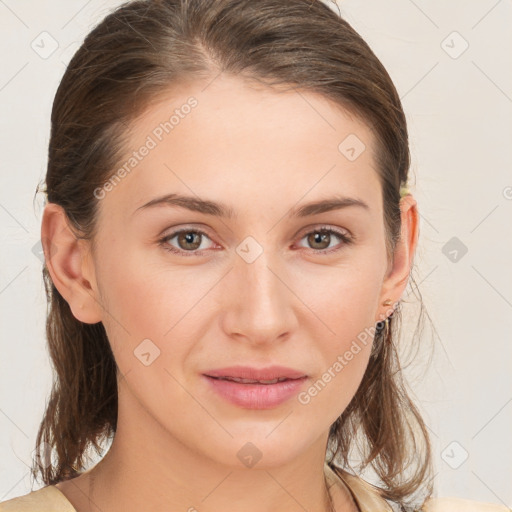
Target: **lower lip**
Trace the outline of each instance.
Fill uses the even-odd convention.
[[[227,380],[218,379],[204,375],[214,390],[229,402],[240,407],[250,409],[267,409],[275,407],[285,402],[298,393],[307,378],[292,379],[272,384],[245,384]]]

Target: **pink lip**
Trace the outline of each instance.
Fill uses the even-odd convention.
[[[233,366],[204,372],[203,376],[217,393],[230,402],[240,407],[250,409],[268,409],[277,406],[296,395],[308,377],[304,372],[283,366],[274,365],[260,369],[246,366]],[[262,380],[272,380],[280,378],[286,378],[286,380],[272,384],[256,383],[241,383],[219,379],[219,377],[236,377],[241,379]]]
[[[245,366],[235,366],[206,371],[202,374],[213,377],[234,377],[257,380],[271,380],[279,378],[297,379],[308,376],[303,372],[282,366],[274,365],[261,369]]]
[[[239,383],[203,375],[203,378],[207,380],[215,391],[225,399],[231,403],[237,406],[248,409],[269,409],[278,406],[292,397],[297,394],[300,389],[308,378],[305,376],[298,378],[287,380],[273,384],[259,384]],[[253,377],[240,377],[243,378],[255,378]]]

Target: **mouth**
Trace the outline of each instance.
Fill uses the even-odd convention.
[[[207,383],[208,387],[214,394],[230,404],[243,409],[254,409],[259,410],[276,408],[282,404],[286,403],[300,392],[308,378],[307,376],[293,377],[278,377],[271,379],[237,377],[235,376],[214,376],[203,373],[203,377]]]
[[[247,366],[232,366],[223,368],[213,369],[204,372],[204,375],[214,378],[230,379],[242,383],[253,383],[274,384],[285,379],[292,380],[302,378],[308,376],[302,371],[278,365],[259,368]]]
[[[255,379],[250,379],[235,377],[217,377],[205,374],[205,376],[214,379],[219,380],[223,380],[235,382],[241,384],[257,384],[270,385],[285,381],[300,380],[306,378],[304,377],[294,378],[282,377],[269,380]]]

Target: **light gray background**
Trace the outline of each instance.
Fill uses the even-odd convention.
[[[512,218],[512,152],[511,148],[512,70],[510,63],[512,4],[510,0],[461,1],[356,0],[339,2],[343,16],[360,32],[386,66],[402,98],[409,124],[413,162],[411,171],[412,191],[418,201],[421,220],[415,275],[427,308],[437,330],[433,361],[429,366],[419,364],[428,357],[430,330],[425,334],[425,353],[407,372],[433,437],[438,494],[512,505],[511,434],[512,416],[512,246],[510,229]],[[91,27],[121,2],[100,0],[64,0],[45,2],[30,0],[0,0],[2,59],[0,79],[1,128],[0,223],[2,246],[0,269],[1,352],[0,363],[0,501],[29,492],[31,482],[28,469],[38,427],[50,388],[51,376],[44,335],[46,305],[41,274],[41,260],[31,251],[40,239],[41,199],[33,209],[33,193],[38,182],[44,178],[52,100],[67,62]],[[414,307],[405,305],[404,315]]]

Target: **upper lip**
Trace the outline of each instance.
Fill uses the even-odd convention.
[[[244,379],[261,380],[273,380],[279,378],[284,378],[295,379],[308,376],[304,372],[283,366],[275,365],[263,368],[256,368],[244,366],[235,366],[212,370],[204,371],[204,375],[215,377],[232,377]]]

